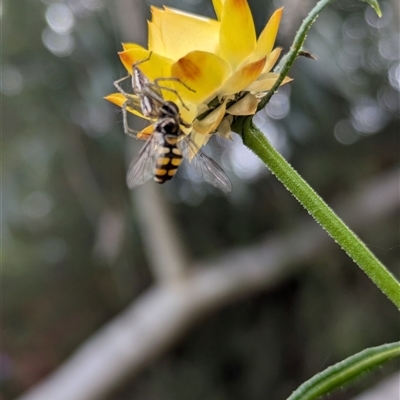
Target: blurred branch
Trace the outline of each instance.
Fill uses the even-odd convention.
[[[283,280],[298,266],[325,250],[334,243],[320,227],[308,218],[299,221],[290,233],[265,238],[257,244],[238,250],[231,251],[217,259],[210,262],[199,262],[178,281],[167,284],[159,284],[150,289],[93,336],[68,360],[54,373],[20,398],[18,400],[98,400],[106,396],[126,379],[134,376],[169,348],[202,316],[240,298],[271,287],[278,282]],[[398,209],[398,186],[399,170],[396,169],[374,179],[358,189],[351,195],[342,198],[334,207],[338,214],[359,230],[367,228],[383,217]]]
[[[160,282],[174,281],[180,278],[185,272],[189,266],[189,263],[186,250],[180,236],[180,231],[176,224],[168,205],[159,186],[154,184],[150,184],[139,188],[131,193],[140,229],[141,236],[144,246],[148,262],[154,278]]]

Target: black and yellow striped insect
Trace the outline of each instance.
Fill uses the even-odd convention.
[[[197,147],[181,129],[181,126],[188,128],[192,126],[181,119],[178,106],[174,102],[165,100],[162,94],[162,90],[172,91],[185,108],[184,103],[177,92],[173,89],[159,85],[161,80],[177,80],[173,78],[160,78],[152,83],[137,65],[147,60],[145,60],[133,65],[132,72],[132,83],[134,95],[126,93],[119,85],[126,77],[114,82],[115,87],[125,96],[126,100],[122,107],[125,133],[129,135],[136,132],[129,128],[127,121],[127,108],[130,107],[141,112],[144,116],[156,122],[153,123],[154,130],[136,158],[130,164],[127,175],[127,184],[130,189],[143,184],[152,178],[157,182],[161,184],[171,179],[176,173],[184,157],[204,180],[225,192],[229,192],[232,187],[230,180],[220,166]]]
[[[154,130],[150,137],[136,158],[134,159],[129,167],[127,175],[127,183],[129,188],[133,188],[142,184],[153,178],[156,182],[161,184],[171,179],[176,173],[183,160],[186,159],[199,175],[207,182],[219,189],[225,192],[231,191],[232,187],[230,180],[220,166],[195,145],[181,130],[179,124],[179,110],[176,104],[167,100],[161,111],[161,116],[154,125]]]

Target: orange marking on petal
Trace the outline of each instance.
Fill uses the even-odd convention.
[[[176,64],[180,68],[185,71],[185,74],[187,78],[194,81],[198,79],[198,78],[202,76],[202,72],[200,68],[191,60],[186,58],[181,58],[183,59],[178,60]]]
[[[242,12],[247,10],[248,9],[248,5],[247,0],[236,0],[235,3],[236,8]]]
[[[264,67],[266,59],[265,58],[261,60],[258,60],[260,61],[248,65],[243,68],[246,72],[246,75],[250,76],[254,76],[259,75],[260,71],[260,67],[262,71],[263,66]],[[261,67],[262,64],[262,69]]]
[[[253,63],[248,64],[243,67],[237,71],[225,82],[220,94],[225,96],[237,93],[243,90],[258,78],[262,71],[266,62],[266,57]]]
[[[129,73],[130,74],[132,74],[132,66],[138,61],[136,58],[132,57],[134,52],[129,50],[124,50],[126,51],[118,52],[118,54],[122,63],[126,69]]]
[[[177,82],[174,87],[182,97],[183,100],[197,104],[206,103],[208,99],[214,98],[220,88],[229,75],[231,70],[228,63],[214,54],[200,51],[194,51],[186,55],[175,63],[171,68],[171,75],[179,79],[180,82],[184,83],[187,87]]]

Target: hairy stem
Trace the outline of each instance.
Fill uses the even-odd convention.
[[[275,150],[263,134],[252,122],[250,118],[245,123],[242,135],[244,144],[252,150],[266,165],[271,171],[310,214],[345,251],[392,302],[400,309],[400,284],[395,278],[364,244],[357,235],[348,228],[344,223],[322,199],[279,153]]]

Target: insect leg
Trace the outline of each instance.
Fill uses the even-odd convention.
[[[161,81],[175,81],[179,83],[184,86],[184,87],[190,91],[195,92],[193,93],[197,92],[195,90],[191,88],[179,78],[175,77],[161,77],[154,80],[154,84],[158,85],[158,82]]]
[[[124,102],[121,108],[122,110],[123,117],[123,121],[124,131],[126,135],[136,138],[138,131],[131,129],[128,124],[128,117],[127,108],[129,104],[129,100],[128,100]]]
[[[185,109],[189,110],[189,109],[186,105],[178,92],[174,89],[164,86],[158,84],[159,81],[176,81],[180,83],[189,90],[193,92],[195,92],[194,90],[190,88],[178,78],[175,78],[172,77],[168,78],[158,78],[154,80],[154,82],[149,84],[150,87],[154,86],[158,88],[160,90],[166,90],[175,94],[182,104]]]
[[[133,68],[135,68],[139,65],[143,63],[148,61],[151,57],[152,53],[152,51],[150,51],[148,56],[146,58],[136,62],[133,64]]]
[[[130,78],[130,75],[128,75],[124,77],[113,82],[114,85],[117,90],[121,93],[127,97],[129,95],[125,91],[120,85],[121,82],[125,81],[125,80]]]

